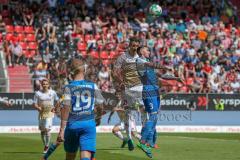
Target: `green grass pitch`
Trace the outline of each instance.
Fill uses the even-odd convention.
[[[159,149],[154,149],[153,152],[154,157],[153,160],[240,160],[240,134],[219,134],[179,133],[163,133],[159,134],[158,141]],[[0,160],[39,160],[42,154],[43,146],[40,138],[40,134],[0,134]],[[137,148],[131,152],[126,149],[128,148],[120,149],[121,142],[111,134],[98,134],[97,141],[97,160],[146,160],[148,159],[142,151]],[[57,149],[49,159],[50,160],[64,160],[65,154],[62,146]],[[53,134],[52,140],[56,140],[56,134]],[[80,158],[76,158],[77,160]]]

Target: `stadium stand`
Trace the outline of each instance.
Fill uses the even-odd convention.
[[[7,53],[8,46],[15,42],[19,42],[22,48],[24,57],[22,62],[30,67],[31,74],[34,74],[38,63],[43,60],[48,64],[47,71],[54,82],[61,76],[59,61],[62,57],[65,61],[75,54],[80,54],[90,62],[89,68],[90,78],[99,84],[104,84],[107,90],[112,90],[111,78],[104,80],[108,83],[104,83],[98,78],[98,74],[103,66],[107,67],[107,72],[111,72],[114,60],[119,55],[127,48],[129,36],[138,36],[142,44],[148,46],[151,50],[151,57],[157,63],[174,67],[173,75],[179,76],[185,80],[185,83],[180,84],[175,81],[162,81],[162,88],[164,91],[181,92],[215,92],[235,93],[240,91],[240,76],[239,72],[240,66],[240,43],[239,36],[240,30],[238,26],[239,20],[238,1],[232,0],[232,4],[228,1],[223,0],[221,1],[199,0],[194,1],[186,0],[158,1],[163,9],[163,15],[155,19],[148,14],[148,7],[153,2],[149,1],[138,1],[123,3],[123,1],[106,2],[104,1],[94,1],[94,6],[76,1],[65,1],[64,7],[62,4],[56,4],[55,7],[49,7],[47,1],[39,7],[37,2],[31,3],[22,3],[16,2],[5,8],[1,11],[2,18],[6,33],[3,37],[4,45],[6,49],[6,57],[12,53]],[[15,16],[22,12],[24,13],[22,17]],[[159,74],[165,74],[161,70]],[[25,17],[30,17],[27,21]],[[13,64],[8,63],[10,67]]]
[[[10,88],[9,92],[14,93],[19,93],[23,92],[28,93],[32,93],[33,91],[32,81],[31,76],[29,73],[29,68],[26,66],[16,66],[14,67],[10,67],[8,68],[9,78]]]

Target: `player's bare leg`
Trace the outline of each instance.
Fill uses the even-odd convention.
[[[133,129],[131,124],[132,122],[132,120],[134,120],[132,113],[132,112],[133,111],[130,110],[126,111],[126,116],[127,116],[125,124],[126,132],[128,139],[128,147],[129,151],[133,151],[134,150],[134,146],[132,138],[132,129]]]
[[[72,153],[66,152],[66,160],[75,160],[77,153],[78,152]]]
[[[86,151],[81,151],[80,154],[80,160],[91,160],[92,154],[92,152]]]
[[[112,133],[118,138],[123,141],[122,146],[121,144],[121,148],[124,148],[128,141],[128,138],[125,138],[122,133],[121,130],[123,129],[119,128],[122,126],[119,125],[118,125],[114,126],[114,128],[112,129]]]
[[[50,141],[51,135],[50,130],[46,129],[44,130],[42,130],[41,133],[41,138],[44,145],[44,149],[43,153],[46,153],[48,149]]]
[[[138,140],[139,142],[141,139],[141,135],[136,131],[132,131],[132,136]]]

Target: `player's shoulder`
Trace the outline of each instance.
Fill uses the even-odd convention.
[[[91,87],[89,88],[97,89],[98,88],[96,83],[92,81],[86,80],[85,83],[85,85]]]
[[[75,88],[77,86],[83,86],[87,87],[85,86],[89,87],[97,85],[92,81],[88,80],[81,80],[79,81],[71,81],[67,86],[66,84],[65,88],[70,88],[68,89]]]
[[[84,80],[83,83],[88,84],[96,84],[92,81],[88,80]]]
[[[122,54],[117,57],[117,59],[126,59],[127,57],[127,52],[123,52]]]
[[[42,93],[41,90],[37,90],[36,92],[35,90],[35,95],[40,95]]]
[[[49,93],[54,94],[56,94],[56,91],[52,89],[49,89]]]
[[[136,60],[138,62],[143,62],[141,63],[147,62],[147,60],[141,57],[137,57]]]

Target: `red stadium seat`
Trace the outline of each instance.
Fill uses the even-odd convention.
[[[34,34],[27,34],[26,37],[26,41],[32,42],[36,41],[35,36]]]
[[[101,44],[101,45],[96,46],[98,47],[98,50],[102,50],[104,47],[105,46]]]
[[[23,53],[27,58],[30,54],[30,51],[26,49],[23,49]]]
[[[15,26],[14,31],[18,33],[23,33],[24,31],[23,26]]]
[[[87,47],[86,43],[78,43],[77,47],[79,51],[86,51]]]
[[[13,36],[12,39],[13,42],[19,42],[19,38],[17,36]]]
[[[13,39],[13,34],[12,33],[8,33],[8,35],[7,33],[5,39],[8,41],[12,41]]]
[[[98,59],[99,57],[99,53],[98,52],[93,50],[93,51],[90,52],[90,56],[95,59]]]
[[[172,90],[173,92],[177,92],[178,90],[178,86],[172,86]]]
[[[195,80],[191,77],[190,77],[186,79],[186,85],[192,85],[194,81]]]
[[[82,52],[81,50],[79,54],[84,58],[88,57],[87,56],[87,54],[86,50],[82,50]]]
[[[34,28],[31,26],[25,26],[24,28],[24,32],[27,33],[34,33]]]
[[[107,66],[112,63],[111,62],[110,60],[102,60],[102,64],[105,66]]]
[[[20,42],[20,44],[23,50],[26,50],[27,49],[27,45],[26,42]]]
[[[23,50],[23,54],[28,58],[31,58],[36,55],[36,50]]]
[[[38,49],[38,46],[36,42],[31,42],[28,44],[28,48],[32,50],[34,50]]]
[[[180,89],[180,91],[184,92],[188,92],[188,87],[186,86],[182,86]]]
[[[37,51],[35,50],[30,50],[30,57],[32,57],[36,55],[37,53]]]
[[[6,25],[5,29],[7,30],[5,31],[9,33],[10,31],[11,33],[14,32],[14,26],[10,25]]]
[[[98,40],[102,37],[101,36],[100,34],[96,34],[94,38],[97,40]]]
[[[23,34],[19,33],[17,36],[19,41],[25,41],[25,34]]]
[[[76,37],[77,38],[81,41],[79,42],[83,42],[84,40],[84,36],[80,34],[77,34]]]
[[[177,85],[179,88],[183,86],[184,84],[180,82],[177,82]]]
[[[108,59],[109,56],[107,52],[105,51],[101,51],[100,54],[100,58],[103,59]]]
[[[109,58],[112,59],[116,58],[118,55],[118,53],[114,51],[110,51],[110,53]]]
[[[92,35],[86,34],[84,38],[84,41],[87,42],[90,40]]]

